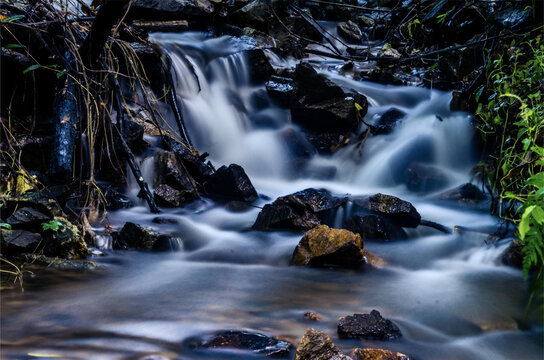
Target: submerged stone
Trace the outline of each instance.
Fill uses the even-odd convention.
[[[396,225],[383,216],[370,214],[372,215],[355,215],[347,219],[344,223],[343,227],[348,230],[361,235],[362,239],[389,241],[391,240],[406,239],[407,234],[400,226]]]
[[[362,338],[384,340],[389,340],[401,338],[401,333],[398,327],[388,319],[384,319],[377,310],[372,310],[370,314],[355,314],[352,316],[341,317],[338,321],[338,333],[340,337],[349,338]]]

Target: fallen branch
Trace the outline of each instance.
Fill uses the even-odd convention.
[[[452,229],[449,228],[441,224],[427,220],[423,220],[423,218],[420,223],[420,225],[433,228],[437,230],[447,234],[451,234],[453,232]]]
[[[322,4],[335,6],[340,7],[352,8],[367,11],[374,12],[378,12],[389,13],[393,10],[381,9],[373,8],[354,5],[348,4],[331,2],[327,1],[319,0],[308,0],[305,2],[310,2]]]

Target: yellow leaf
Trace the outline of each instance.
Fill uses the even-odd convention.
[[[56,354],[49,354],[33,353],[29,353],[26,355],[34,357],[49,358],[60,358],[63,356]]]

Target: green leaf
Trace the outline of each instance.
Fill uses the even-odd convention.
[[[10,224],[6,223],[0,222],[0,228],[5,228],[3,229],[11,230],[12,228],[12,226]]]
[[[60,221],[56,220],[51,220],[48,222],[42,223],[42,229],[43,231],[50,230],[57,232],[62,224]]]
[[[67,73],[67,70],[65,69],[56,73],[56,77],[59,78],[63,76],[63,75]]]
[[[529,185],[532,185],[540,189],[544,188],[544,172],[540,172],[532,176],[528,179],[526,183]]]
[[[542,225],[544,222],[544,209],[543,209],[539,206],[535,206],[535,207],[532,212],[532,216],[535,221],[539,224]]]
[[[40,65],[35,64],[30,66],[24,70],[23,69],[23,74],[25,74],[31,71],[33,71],[41,67],[40,66]]]
[[[16,15],[9,17],[1,22],[3,23],[10,23],[23,18],[26,17],[23,15]]]
[[[11,44],[6,44],[5,47],[7,49],[26,48],[26,46],[25,45],[17,44],[13,44],[9,43]]]

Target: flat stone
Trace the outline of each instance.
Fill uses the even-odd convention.
[[[38,225],[49,220],[50,217],[37,210],[33,208],[28,207],[24,207],[19,209],[11,216],[5,221],[14,227],[21,226],[31,226]]]
[[[24,252],[32,252],[36,250],[42,241],[42,235],[22,230],[11,230],[1,229],[0,235],[1,239],[1,247],[3,252],[13,254],[18,254]]]

